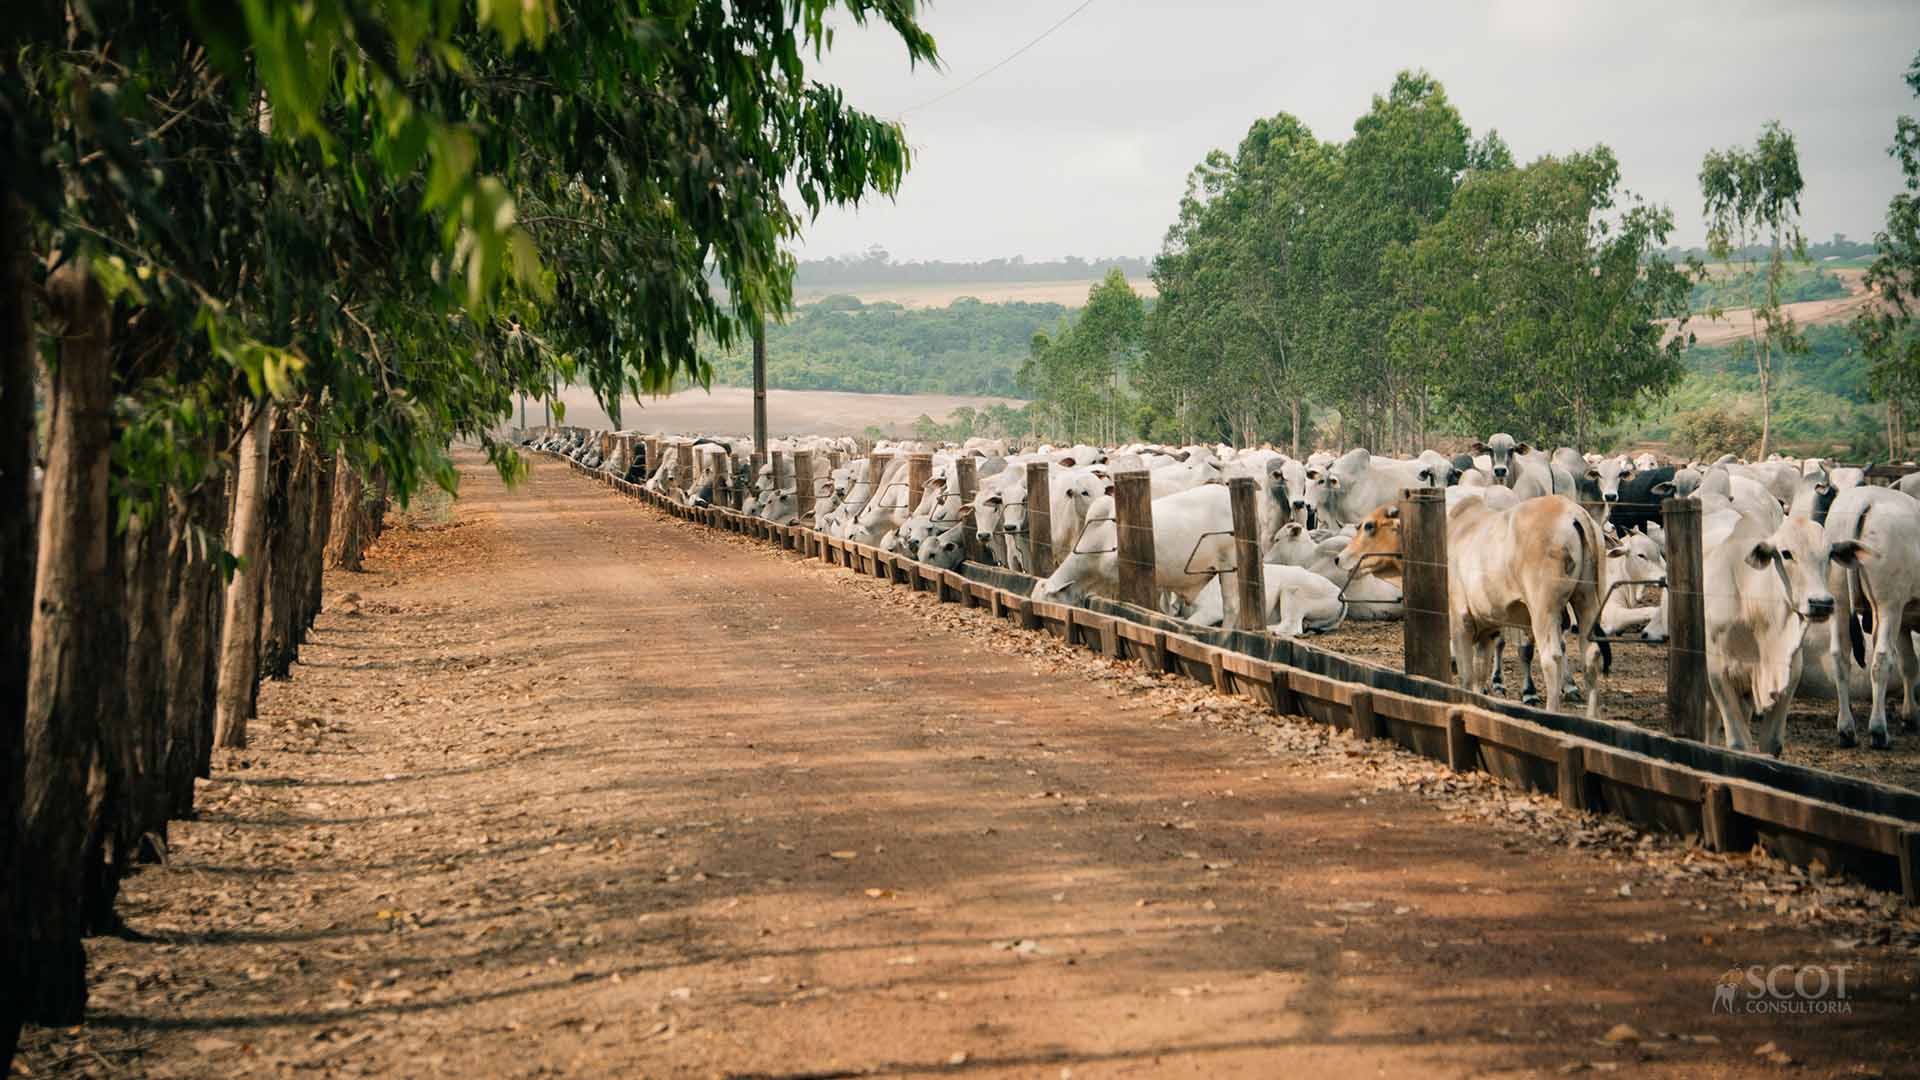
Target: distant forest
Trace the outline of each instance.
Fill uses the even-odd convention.
[[[1110,269],[1118,268],[1131,279],[1144,279],[1151,272],[1151,260],[1144,257],[1121,257],[1086,259],[1071,255],[1059,260],[1030,262],[1019,256],[976,262],[917,261],[897,262],[883,249],[875,245],[864,254],[800,261],[794,285],[800,288],[850,285],[1032,282],[1092,280],[1103,277]]]
[[[945,308],[910,309],[893,302],[864,303],[851,295],[834,295],[799,307],[788,323],[767,328],[768,385],[783,389],[1002,396],[1020,396],[1014,374],[1028,354],[1035,332],[1060,326],[1069,309],[1054,303],[986,303],[964,296]],[[717,383],[733,385],[751,384],[751,352],[744,344],[739,350],[709,353]]]
[[[1872,241],[1855,241],[1840,233],[1835,233],[1830,240],[1808,244],[1805,249],[1808,259],[1817,262],[1830,259],[1853,260],[1870,260],[1876,252]],[[1705,248],[1672,246],[1662,250],[1660,254],[1671,261],[1680,262],[1692,256],[1704,262],[1714,261]],[[1733,258],[1741,260],[1765,260],[1769,250],[1760,244],[1748,247],[1735,249],[1732,253]]]

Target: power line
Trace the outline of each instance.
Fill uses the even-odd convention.
[[[1078,6],[1027,43],[990,67],[984,70],[966,82],[917,105],[901,111],[898,115],[903,118],[909,113],[933,106],[976,84],[1025,53],[1059,29],[1092,4],[1095,0],[1084,0]]]

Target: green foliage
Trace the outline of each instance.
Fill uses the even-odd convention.
[[[1014,377],[1036,329],[1059,323],[1068,313],[1061,305],[1042,303],[991,304],[964,297],[941,309],[910,309],[888,302],[866,304],[851,296],[835,295],[801,307],[789,322],[767,326],[768,385],[788,389],[1013,396],[1019,393]],[[717,383],[747,386],[751,381],[751,354],[747,348],[709,349],[706,355]]]
[[[1895,139],[1888,152],[1900,164],[1906,190],[1890,199],[1884,228],[1876,237],[1876,256],[1866,276],[1867,285],[1889,302],[1890,307],[1865,309],[1855,324],[1870,364],[1873,395],[1888,404],[1888,427],[1895,453],[1908,453],[1906,431],[1910,417],[1920,413],[1920,334],[1915,333],[1913,305],[1920,300],[1920,121],[1905,114],[1896,121]],[[1920,97],[1920,52],[1916,54],[1904,78],[1910,90]]]
[[[1744,270],[1703,277],[1694,283],[1689,298],[1689,310],[1695,313],[1755,307],[1765,302],[1767,280],[1763,273]],[[1850,290],[1839,277],[1819,267],[1788,271],[1779,286],[1779,299],[1782,304],[1840,298],[1850,295]]]
[[[1617,160],[1605,146],[1587,152],[1540,159],[1526,167],[1474,174],[1460,187],[1446,215],[1388,261],[1403,304],[1389,339],[1396,350],[1422,358],[1435,377],[1430,385],[1448,416],[1466,430],[1483,432],[1503,427],[1533,433],[1535,438],[1587,447],[1592,430],[1664,392],[1680,378],[1683,340],[1659,321],[1685,316],[1688,275],[1654,252],[1672,229],[1671,213],[1622,193]]]
[[[1698,460],[1710,461],[1727,454],[1745,457],[1752,455],[1759,443],[1760,427],[1751,414],[1743,410],[1716,403],[1680,414],[1673,419],[1672,438],[1675,451]]]
[[[36,249],[89,258],[118,299],[114,349],[126,423],[115,461],[123,495],[206,479],[224,458],[224,430],[264,395],[286,399],[305,430],[385,473],[396,495],[453,476],[443,450],[453,436],[478,437],[509,476],[517,459],[487,436],[521,391],[540,397],[577,378],[606,397],[707,378],[698,343],[732,344],[745,327],[790,306],[792,260],[781,248],[820,207],[896,190],[910,159],[901,128],[847,107],[837,89],[807,80],[804,58],[827,47],[826,12],[889,26],[914,62],[936,58],[908,0],[644,0],[618,5],[562,0],[520,4],[426,0],[158,4],[145,0],[91,0],[67,6],[33,1],[7,19],[5,65],[0,67],[0,172],[37,213]]]
[[[1018,385],[1034,397],[1038,431],[1070,441],[1090,440],[1109,444],[1121,440],[1131,410],[1129,385],[1140,361],[1146,322],[1146,307],[1119,269],[1115,269],[1090,289],[1087,305],[1071,325],[1063,317],[1052,336],[1040,330],[1031,335],[1028,360],[1017,372]]]
[[[1808,330],[1809,352],[1785,363],[1774,378],[1775,403],[1773,434],[1776,447],[1784,452],[1841,456],[1858,461],[1884,456],[1887,449],[1878,410],[1872,405],[1868,371],[1850,327],[1818,325]],[[1682,416],[1713,408],[1755,418],[1758,408],[1758,377],[1744,351],[1725,346],[1696,346],[1685,352],[1685,375],[1664,399],[1647,407],[1641,415],[1612,429],[1619,441],[1631,444],[1681,441],[1677,427]]]
[[[1782,309],[1787,278],[1786,260],[1790,257],[1805,262],[1805,241],[1799,227],[1799,197],[1804,188],[1794,137],[1775,120],[1765,124],[1753,147],[1708,151],[1699,176],[1708,222],[1708,249],[1716,259],[1727,260],[1738,250],[1749,250],[1757,239],[1767,245],[1763,271],[1759,259],[1739,259],[1744,273],[1761,279],[1764,286],[1756,302],[1751,304],[1754,330],[1739,348],[1752,361],[1758,377],[1761,424],[1759,452],[1763,457],[1771,447],[1772,377],[1776,356],[1802,355],[1808,348],[1793,317]],[[1718,308],[1709,308],[1708,314],[1718,316]]]

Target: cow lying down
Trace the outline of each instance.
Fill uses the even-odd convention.
[[[1281,637],[1296,637],[1306,633],[1324,633],[1337,628],[1347,615],[1347,605],[1340,600],[1340,588],[1323,576],[1301,567],[1268,564],[1262,567],[1267,604],[1261,621],[1269,632]],[[1220,578],[1216,578],[1201,590],[1185,620],[1198,626],[1217,627],[1223,624]]]

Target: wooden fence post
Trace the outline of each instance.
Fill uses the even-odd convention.
[[[1239,608],[1237,626],[1227,629],[1259,630],[1267,626],[1266,594],[1256,506],[1256,481],[1250,477],[1234,477],[1229,480],[1229,494],[1235,556],[1235,573]]]
[[[977,470],[978,458],[964,454],[955,461],[956,485],[962,506],[962,513],[971,517],[973,503],[977,490]],[[977,530],[973,528],[962,528],[965,550],[965,559],[969,561],[986,562],[985,550],[979,539]]]
[[[1451,682],[1447,522],[1447,512],[1444,489],[1404,489],[1400,503],[1403,577],[1403,647],[1406,673],[1446,683]]]
[[[1360,740],[1369,741],[1381,737],[1372,692],[1368,690],[1357,690],[1352,693],[1349,703],[1350,722],[1353,735]]]
[[[680,489],[683,503],[687,501],[688,494],[692,490],[694,463],[694,449],[690,441],[679,443],[678,450],[677,482]]]
[[[650,480],[656,474],[663,464],[663,460],[661,456],[661,439],[657,436],[648,436],[644,439],[646,455],[642,481]]]
[[[733,484],[731,451],[724,451],[714,456],[715,475],[712,492],[711,505],[722,508],[732,508],[732,488]]]
[[[1046,461],[1028,462],[1026,469],[1026,519],[1029,572],[1042,579],[1050,577],[1055,567],[1051,539],[1050,463]]]
[[[746,489],[743,493],[743,499],[752,492],[754,486],[758,481],[761,469],[767,466],[769,461],[767,452],[763,450],[754,450],[750,456],[750,472]]]
[[[862,505],[861,509],[879,499],[882,494],[881,484],[891,460],[891,455],[876,450],[869,455],[869,489],[866,503]]]
[[[909,513],[918,508],[932,477],[932,455],[928,453],[914,453],[909,456],[908,481],[908,501]]]
[[[800,523],[809,530],[815,527],[815,482],[812,451],[800,450],[793,453],[793,465],[795,480],[795,497]]]
[[[1699,500],[1692,498],[1667,498],[1662,503],[1667,565],[1669,626],[1667,700],[1671,729],[1675,735],[1700,741],[1705,739],[1709,717],[1706,675],[1706,623],[1704,610],[1702,528]]]
[[[1151,611],[1157,611],[1156,596],[1155,550],[1149,474],[1143,470],[1129,470],[1112,474],[1119,589],[1119,600]]]

